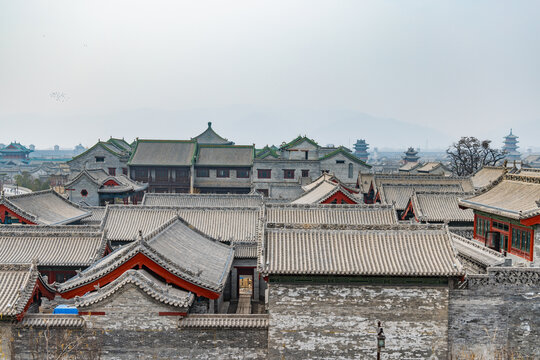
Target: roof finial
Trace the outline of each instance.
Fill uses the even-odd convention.
[[[2,200],[5,200],[5,192],[3,188],[2,188],[1,192],[1,196]]]
[[[512,129],[511,127],[510,135],[512,135]]]
[[[139,230],[138,233],[138,239],[139,243],[142,243],[143,241],[143,237],[142,230]]]
[[[211,128],[212,124],[212,122],[208,122],[208,127]]]

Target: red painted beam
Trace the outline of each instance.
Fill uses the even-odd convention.
[[[158,315],[161,316],[186,316],[187,314],[187,312],[159,312]]]
[[[527,226],[531,226],[535,225],[540,224],[540,215],[538,215],[527,219],[523,219],[519,222],[523,225]]]
[[[185,280],[171,273],[152,260],[142,253],[138,253],[132,258],[125,262],[109,273],[89,283],[68,291],[64,293],[60,294],[63,298],[69,299],[78,296],[82,296],[87,293],[95,290],[95,285],[102,287],[113,281],[129,269],[138,268],[142,268],[143,265],[164,279],[166,282],[174,284],[181,288],[194,293],[198,296],[202,296],[211,299],[218,299],[220,295],[219,293],[200,287]]]

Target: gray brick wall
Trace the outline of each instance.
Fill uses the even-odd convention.
[[[448,302],[448,287],[386,286],[366,286],[347,284],[287,284],[269,283],[269,311],[270,315],[269,338],[269,357],[273,359],[338,359],[358,358],[363,359],[376,358],[376,322],[381,320],[386,336],[386,347],[383,355],[383,359],[410,359],[447,358]]]
[[[83,316],[87,322],[89,327],[111,330],[135,330],[164,329],[175,328],[177,325],[178,317],[174,316],[159,316],[159,312],[175,312],[182,311],[176,307],[168,306],[151,298],[138,287],[129,283],[108,299],[88,307],[81,307],[78,311],[91,312],[105,312],[105,315],[95,315]]]
[[[11,342],[12,337],[11,324],[8,322],[0,322],[0,359],[11,359],[11,350],[12,340]]]
[[[266,329],[180,329],[114,330],[103,331],[95,329],[67,329],[57,328],[51,329],[48,335],[51,340],[47,348],[43,339],[47,332],[43,329],[13,328],[14,338],[14,360],[27,360],[39,358],[34,356],[43,354],[47,349],[51,354],[58,350],[57,344],[67,343],[66,334],[72,340],[83,340],[84,345],[73,351],[71,355],[77,354],[79,359],[123,360],[144,359],[266,359],[267,339],[268,334]],[[86,344],[93,350],[88,352]]]
[[[453,353],[466,355],[473,353],[477,356],[492,355],[498,351],[515,354],[515,358],[540,358],[540,286],[534,278],[534,269],[524,269],[526,280],[522,279],[515,283],[519,276],[519,269],[514,269],[505,276],[503,272],[498,272],[498,275],[485,282],[477,281],[475,285],[468,289],[462,290],[451,290],[449,305],[449,347]]]
[[[75,159],[68,161],[68,163],[73,174],[84,169],[104,169],[108,174],[108,168],[116,168],[116,175],[122,174],[122,168],[127,168],[126,162],[121,161],[118,157],[114,155],[100,146],[98,146],[93,149],[83,154],[79,157]],[[96,157],[104,156],[104,162],[96,162]]]
[[[99,206],[99,199],[98,186],[87,178],[83,176],[75,183],[69,186],[69,188],[74,190],[67,190],[66,192],[68,195],[70,200],[76,203],[83,201],[91,206]],[[87,191],[88,195],[85,197],[80,194],[83,189]]]

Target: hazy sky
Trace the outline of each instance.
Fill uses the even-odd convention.
[[[80,142],[87,146],[107,137],[185,139],[199,134],[210,120],[218,132],[239,144],[277,144],[303,133],[324,144],[347,144],[363,137],[373,146],[403,147],[408,145],[443,148],[464,134],[493,139],[497,147],[511,126],[520,137],[522,150],[540,145],[540,1],[433,1],[362,1],[358,0],[214,1],[22,1],[0,0],[0,143],[16,140],[42,148],[58,144],[69,148]]]

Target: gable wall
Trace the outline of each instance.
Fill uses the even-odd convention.
[[[178,316],[159,316],[159,312],[177,312],[183,310],[176,307],[168,306],[153,299],[138,287],[129,283],[106,300],[96,304],[86,307],[80,307],[78,311],[85,312],[105,312],[105,315],[86,315],[82,317],[93,327],[105,329],[126,330],[140,330],[156,328],[160,328],[165,329],[177,327]]]
[[[75,190],[66,190],[70,200],[75,203],[82,201],[86,202],[89,206],[99,206],[99,199],[98,186],[84,175],[77,181],[68,187]],[[84,197],[80,194],[83,189],[88,192],[88,196]]]
[[[321,170],[327,170],[335,175],[338,179],[344,183],[349,184],[356,184],[357,179],[359,171],[369,171],[369,168],[361,165],[352,161],[342,154],[338,154],[334,156],[320,161],[320,166]],[[352,164],[352,172],[351,177],[349,177],[349,164]],[[344,163],[339,165],[336,161],[344,161]]]
[[[85,169],[104,169],[108,174],[108,168],[112,167],[116,168],[116,174],[118,175],[122,174],[122,168],[127,168],[127,163],[120,160],[120,158],[114,155],[100,146],[97,146],[93,149],[88,151],[76,159],[68,161],[68,164],[70,167],[72,173]],[[104,162],[96,162],[96,156],[101,156],[105,157]]]
[[[297,145],[286,150],[281,151],[283,159],[292,159],[301,160],[305,159],[305,151],[293,151],[296,150],[308,150],[308,160],[317,160],[319,157],[318,147],[306,141],[304,141]]]

